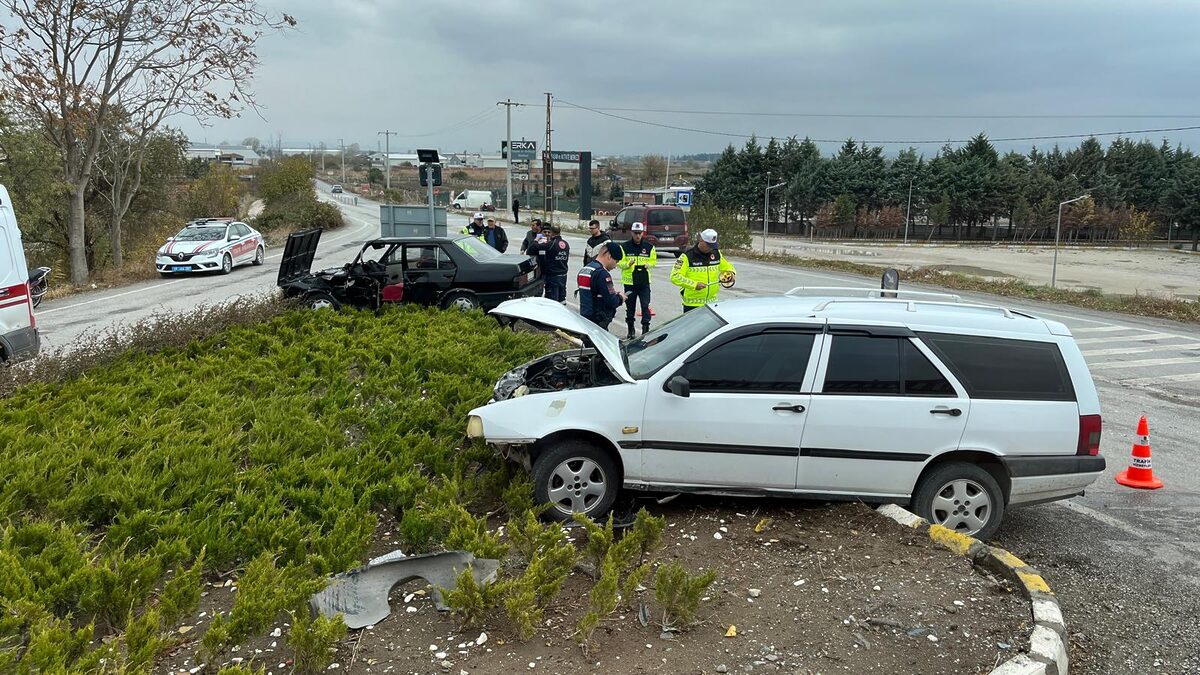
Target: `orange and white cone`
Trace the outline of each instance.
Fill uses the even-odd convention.
[[[1163,482],[1155,477],[1152,470],[1151,453],[1148,436],[1148,425],[1146,417],[1142,416],[1139,421],[1137,429],[1138,440],[1133,444],[1131,462],[1130,466],[1114,478],[1118,483],[1130,487],[1144,489],[1158,489],[1164,487]]]

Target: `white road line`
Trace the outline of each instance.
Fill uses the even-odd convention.
[[[1145,335],[1129,336],[1113,336],[1093,338],[1088,338],[1076,340],[1076,343],[1081,345],[1085,344],[1104,343],[1109,344],[1117,342],[1137,342],[1164,339],[1185,339],[1194,341],[1198,338],[1162,333],[1150,333]]]
[[[1109,326],[1085,327],[1072,328],[1072,331],[1081,333],[1085,332],[1089,333],[1108,332],[1127,330],[1139,330],[1143,331],[1148,329],[1142,329],[1116,325]]]
[[[1113,325],[1110,321],[1101,321],[1083,318],[1078,316],[1045,310],[1038,308],[1030,307],[1029,312],[1035,315],[1041,315],[1059,317],[1081,322],[1098,324],[1106,326]]]
[[[1151,377],[1117,380],[1120,384],[1138,387],[1143,386],[1154,385],[1166,383],[1189,382],[1200,381],[1200,372],[1192,373]]]
[[[1105,349],[1091,350],[1083,349],[1082,352],[1086,358],[1099,356],[1141,354],[1145,353],[1184,350],[1182,351],[1195,350],[1200,350],[1200,345],[1164,345],[1153,347],[1138,347]]]
[[[1200,365],[1200,356],[1182,357],[1151,359],[1144,359],[1124,361],[1114,361],[1088,365],[1092,368],[1115,368],[1148,367],[1167,365],[1184,364],[1191,364]]]
[[[1122,520],[1074,501],[1064,500],[1057,503],[1057,505],[1090,517],[1111,527],[1121,530],[1135,539],[1141,540],[1147,538],[1147,532]]]

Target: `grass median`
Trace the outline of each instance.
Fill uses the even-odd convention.
[[[490,455],[464,443],[465,412],[486,400],[496,378],[505,370],[544,351],[546,340],[542,335],[501,331],[484,315],[406,308],[381,315],[284,310],[250,325],[232,325],[219,333],[150,349],[119,350],[84,370],[62,367],[7,392],[0,414],[0,671],[142,671],[171,643],[165,631],[198,601],[204,577],[237,574],[239,600],[208,646],[219,649],[259,630],[283,610],[295,608],[318,586],[323,575],[358,565],[368,548],[378,513],[389,512],[401,521],[408,551],[428,549],[447,533],[416,506],[465,503],[497,489],[486,482],[504,472],[478,473]]]
[[[995,280],[929,267],[900,268],[902,283],[923,283],[950,289],[982,293],[1075,306],[1089,309],[1195,323],[1200,323],[1200,303],[1186,300],[1145,295],[1128,295],[1108,294],[1095,290],[1053,289],[1019,280]],[[879,278],[886,267],[846,261],[804,257],[783,253],[770,253],[764,254],[741,250],[730,253],[736,257],[806,268],[841,272]]]

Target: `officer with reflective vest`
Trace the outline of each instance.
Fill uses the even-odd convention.
[[[483,221],[485,215],[481,212],[476,212],[473,217],[472,221],[462,228],[461,234],[477,237],[482,240],[486,227]]]
[[[714,229],[706,229],[701,234],[697,244],[680,255],[673,268],[670,279],[673,284],[680,287],[684,313],[691,310],[717,300],[720,287],[730,288],[735,284],[736,271],[734,267],[719,251],[717,242],[718,236]]]
[[[649,307],[651,294],[650,272],[657,264],[657,253],[655,247],[644,238],[645,226],[640,222],[633,222],[630,228],[631,239],[621,244],[623,257],[619,263],[622,273],[622,280],[626,297],[627,339],[634,339],[635,310],[640,301],[642,317],[640,330],[644,335],[649,329],[651,316]]]
[[[595,323],[606,330],[616,314],[616,310],[625,300],[624,295],[615,290],[610,271],[617,266],[623,255],[621,246],[610,241],[599,249],[595,258],[580,270],[577,276],[577,282],[581,316]]]

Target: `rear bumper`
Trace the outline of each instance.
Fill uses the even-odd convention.
[[[1021,457],[1007,457],[1002,459],[1008,471],[1011,483],[1009,498],[1009,506],[1034,504],[1064,499],[1081,494],[1102,474],[1106,466],[1105,458],[1098,456],[1071,456]]]
[[[37,355],[40,349],[40,335],[37,329],[33,327],[24,327],[0,336],[0,346],[3,358],[15,361],[31,358]]]

